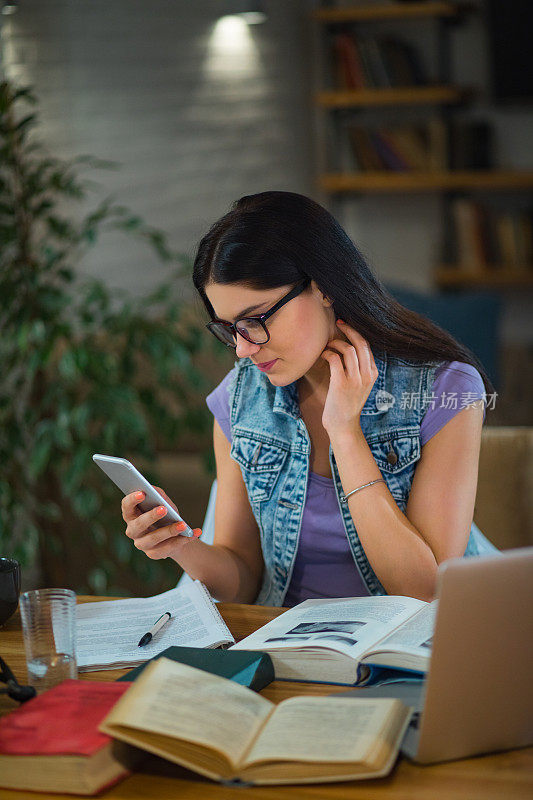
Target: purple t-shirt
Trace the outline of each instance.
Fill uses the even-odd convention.
[[[336,496],[333,479],[310,472],[298,547],[293,570],[284,605],[291,606],[310,598],[345,597],[364,596],[368,593],[353,558],[345,532]],[[420,442],[422,447],[457,413],[465,406],[483,397],[485,389],[480,373],[472,366],[463,362],[454,361],[443,364],[436,370],[431,398],[427,398],[428,406],[420,426]],[[229,387],[231,372],[222,381],[206,399],[207,404],[227,438],[231,443],[231,431],[229,415]]]

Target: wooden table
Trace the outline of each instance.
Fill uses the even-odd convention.
[[[206,800],[263,800],[346,800],[351,799],[382,800],[472,800],[479,798],[485,800],[533,799],[533,747],[513,751],[430,766],[418,766],[401,757],[393,771],[387,778],[368,781],[281,787],[234,788],[220,785],[163,760],[150,756],[139,771],[100,796],[106,800],[140,800],[146,798],[158,800],[186,800],[190,798]],[[237,604],[221,603],[217,606],[236,640],[241,639],[283,611],[279,609]],[[0,631],[0,655],[6,660],[21,683],[27,680],[19,616],[17,612]],[[276,681],[260,693],[275,703],[292,696],[305,694],[324,695],[346,690],[340,686]],[[64,799],[68,796],[0,790],[0,800],[45,800],[53,798]],[[106,670],[80,674],[80,678],[92,680],[114,680],[128,670]],[[18,705],[4,695],[0,695],[0,716]],[[110,598],[80,597],[79,601],[106,600]]]

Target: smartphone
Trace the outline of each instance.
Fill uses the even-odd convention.
[[[145,499],[138,506],[142,512],[146,512],[163,505],[167,510],[167,514],[162,518],[152,523],[154,527],[164,527],[170,524],[184,521],[175,510],[129,461],[123,458],[107,456],[100,454],[93,454],[93,460],[125,495],[138,491],[145,492]],[[191,538],[195,535],[187,523],[187,528],[179,534]]]

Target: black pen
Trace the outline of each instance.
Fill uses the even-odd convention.
[[[152,628],[148,632],[143,635],[138,644],[139,648],[149,643],[157,632],[170,620],[171,616],[171,612],[165,612],[154,624]]]

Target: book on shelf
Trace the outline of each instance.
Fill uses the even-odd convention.
[[[497,233],[502,255],[504,262],[510,265],[515,266],[517,262],[517,250],[514,232],[513,220],[509,214],[500,214],[496,221]]]
[[[427,143],[420,134],[420,129],[414,126],[409,127],[405,126],[391,129],[381,128],[377,131],[381,139],[395,155],[402,170],[427,170],[429,162],[428,147]]]
[[[399,153],[395,145],[387,136],[383,131],[374,130],[369,132],[370,140],[381,161],[383,169],[394,171],[407,171],[411,169],[409,162]]]
[[[122,746],[98,730],[98,726],[114,705],[128,689],[128,684],[106,683],[90,681],[68,680],[29,700],[0,720],[0,787],[27,791],[60,792],[83,795],[95,794],[128,775],[139,759],[139,754],[129,748]]]
[[[360,171],[378,171],[383,170],[383,162],[378,153],[371,139],[369,130],[363,126],[355,125],[348,125],[347,130],[348,136],[356,166]]]
[[[264,697],[221,677],[161,658],[148,666],[113,708],[101,725],[101,730],[111,736],[192,770],[214,780],[226,783],[277,784],[329,782],[384,776],[389,773],[397,756],[401,740],[410,719],[411,710],[398,700],[316,697],[308,696],[291,698],[276,705]]]
[[[493,271],[510,268],[516,270],[533,271],[533,215],[531,211],[506,211],[494,208],[484,203],[465,198],[457,198],[451,203],[452,230],[446,243],[446,260],[467,272]]]
[[[402,596],[381,596],[314,600],[307,600],[290,609],[231,647],[231,649],[259,650],[270,653],[277,679],[357,685],[370,685],[395,676],[390,671],[399,670],[405,676],[420,680],[428,669],[437,601],[429,602]]]
[[[364,40],[369,62],[370,63],[375,85],[384,88],[392,88],[394,84],[386,61],[382,43],[375,37],[368,37]]]
[[[86,603],[78,605],[76,611],[77,657],[79,670],[95,670],[134,666],[147,661],[171,645],[211,648],[230,645],[234,640],[207,589],[200,581],[196,580],[153,597]],[[139,641],[159,617],[168,611],[172,617],[150,642],[142,647],[138,646]]]
[[[517,223],[518,227],[520,261],[523,266],[529,271],[533,270],[533,214],[530,210],[519,214]]]
[[[360,171],[388,171],[399,172],[415,170],[426,171],[446,168],[446,134],[441,121],[432,119],[428,125],[408,125],[389,127],[380,126],[375,128],[349,123],[345,127],[355,165]]]
[[[497,252],[495,248],[496,240],[493,235],[493,231],[490,218],[485,207],[480,203],[476,201],[472,201],[473,211],[473,224],[474,236],[479,260],[482,268],[493,265],[496,261],[497,257]]]
[[[388,88],[391,84],[384,63],[379,55],[381,55],[375,38],[368,36],[365,37],[361,36],[356,39],[354,37],[354,47],[358,47],[360,54],[366,83],[371,88]]]
[[[379,49],[387,69],[391,87],[398,87],[429,85],[429,78],[418,48],[404,40],[389,36],[380,38],[378,42]]]
[[[497,219],[499,226],[497,231],[500,244],[501,259],[504,264],[508,264],[514,269],[530,272],[533,271],[533,216],[532,211],[513,212],[501,213]]]
[[[466,270],[477,272],[486,264],[486,253],[484,249],[481,231],[479,210],[473,202],[465,198],[457,198],[452,204],[452,217],[454,222],[457,242],[457,263]]]
[[[382,37],[357,35],[348,29],[337,33],[332,36],[330,49],[332,65],[331,72],[338,88],[356,90],[368,88],[396,88],[428,85],[429,81],[419,50],[408,42],[392,36]]]
[[[478,120],[454,120],[450,126],[450,140],[449,169],[454,170],[491,170],[494,166],[493,128],[490,123]]]
[[[448,149],[448,135],[446,126],[443,120],[438,117],[432,117],[427,123],[427,131],[428,153],[429,160],[428,169],[431,171],[444,171],[448,169],[448,162],[449,158]]]
[[[363,67],[359,51],[349,36],[343,33],[338,33],[333,40],[334,53],[333,64],[336,85],[341,89],[354,90],[358,90],[366,88],[367,84],[365,80]]]

